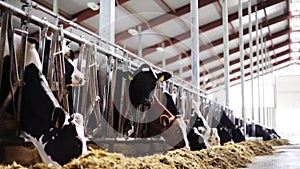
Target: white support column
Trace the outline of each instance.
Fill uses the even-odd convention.
[[[191,29],[192,48],[191,50],[192,54],[191,60],[192,74],[192,80],[193,86],[194,84],[196,88],[199,89],[199,84],[200,86],[199,79],[199,68],[200,66],[199,61],[200,63],[199,54],[199,31],[198,6],[198,0],[190,0],[191,8],[191,24],[192,22]]]
[[[162,63],[162,69],[166,70],[166,64],[165,51],[165,44],[163,43],[162,42],[161,47],[163,50],[161,53]]]
[[[100,4],[99,21],[99,35],[105,39],[113,43],[115,42],[115,0],[99,0]],[[109,49],[109,46],[103,45],[104,48]]]
[[[262,24],[260,27],[260,37],[261,45],[260,43],[261,47],[261,57],[262,73],[262,115],[261,119],[263,124],[265,124],[265,112],[266,114],[265,109],[265,72],[264,65],[265,67],[264,58],[264,54],[265,56],[264,50],[264,46],[263,33],[262,28],[263,30]]]
[[[252,15],[251,6],[251,1],[252,0],[248,1],[248,8],[249,24],[249,41],[250,57],[250,66],[251,82],[251,120],[254,121],[254,91],[253,87],[254,89],[253,78],[253,45],[252,28],[252,24],[251,13]]]
[[[53,0],[53,12],[56,14],[58,14],[59,11],[58,6],[58,0]],[[54,19],[54,24],[57,25],[58,25],[58,17]]]
[[[142,57],[142,28],[140,24],[138,27],[138,36],[139,40],[138,38],[139,45],[138,50],[138,55],[141,59]]]
[[[229,77],[229,64],[230,60],[229,59],[229,39],[228,22],[228,5],[227,0],[222,0],[222,9],[223,27],[223,42],[224,48],[223,52],[224,56],[224,69],[225,87],[225,105],[228,106],[229,106],[229,82],[230,84]]]
[[[181,77],[183,72],[183,65],[180,65],[179,72],[179,77]],[[182,55],[180,53],[179,60],[181,60],[182,59]]]
[[[257,70],[257,78],[258,86],[257,90],[258,94],[257,96],[258,106],[258,113],[257,117],[258,117],[257,121],[260,123],[261,122],[260,113],[261,115],[260,106],[261,108],[260,103],[260,80],[259,65],[260,59],[259,61],[260,55],[259,38],[259,34],[258,30],[259,32],[258,21],[257,10],[257,6],[255,6],[255,17],[256,23],[255,21],[256,37],[256,56],[257,60],[256,58]]]
[[[244,127],[244,132],[246,135],[246,118],[245,105],[244,88],[244,49],[243,32],[243,21],[242,23],[243,12],[242,14],[243,9],[242,0],[239,0],[238,3],[238,7],[239,25],[239,44],[240,60],[240,64],[241,80],[241,84],[242,108],[242,117],[244,121],[243,125]]]

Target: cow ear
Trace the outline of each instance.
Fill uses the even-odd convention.
[[[52,122],[55,128],[59,129],[63,126],[65,119],[65,113],[63,109],[59,107],[57,108],[55,108],[53,114]]]
[[[168,116],[164,115],[161,115],[160,118],[160,122],[163,126],[164,127],[168,126],[170,123],[170,118],[169,120]]]
[[[131,79],[132,81],[134,76],[133,73],[129,71],[126,71],[123,73],[123,77],[126,79],[131,81]]]
[[[166,72],[162,72],[155,75],[157,75],[157,80],[161,81],[165,81],[171,78],[172,76],[170,73]]]

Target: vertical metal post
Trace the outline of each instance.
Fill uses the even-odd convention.
[[[183,67],[184,66],[180,65],[179,72],[179,77],[181,77],[183,72]],[[179,56],[179,60],[181,60],[182,59],[182,55],[180,54]]]
[[[229,70],[229,39],[228,22],[228,5],[227,0],[222,0],[222,10],[223,28],[223,38],[224,52],[223,50],[224,56],[224,69],[225,87],[225,105],[228,106],[229,106]]]
[[[142,33],[142,28],[140,24],[138,27],[138,40],[139,44],[138,49],[138,55],[141,59],[142,57],[142,35],[141,31]]]
[[[196,88],[199,89],[199,65],[200,67],[199,62],[199,30],[198,11],[198,0],[190,0],[191,6],[191,20],[192,24],[191,29],[192,49],[191,48],[192,56],[191,62],[192,70],[192,80],[193,86],[194,84]]]
[[[113,43],[115,42],[115,0],[99,0],[100,4],[100,8],[99,23],[99,35],[105,39]],[[111,47],[104,45],[103,46],[104,48],[108,49]]]
[[[244,127],[244,132],[246,135],[246,119],[245,104],[244,99],[245,101],[244,92],[244,49],[243,32],[243,20],[242,22],[243,12],[242,14],[243,9],[242,0],[239,0],[238,3],[238,7],[239,25],[239,45],[240,59],[240,63],[241,81],[241,87],[242,105],[242,117],[244,121],[243,125]]]
[[[163,49],[162,53],[161,51],[162,65],[162,67],[165,71],[166,67],[166,63],[165,52],[165,44],[163,43],[162,42],[161,46]]]
[[[261,122],[260,113],[261,113],[260,110],[260,76],[259,78],[260,74],[259,63],[260,62],[259,58],[260,54],[259,39],[259,35],[258,30],[259,32],[258,21],[257,10],[257,6],[255,6],[255,16],[256,24],[255,22],[256,36],[256,54],[257,60],[256,58],[257,70],[257,75],[258,89],[257,87],[258,95],[257,99],[258,101],[258,120],[259,124]]]
[[[57,17],[55,19],[54,24],[57,25],[58,25],[58,11],[59,11],[58,8],[58,0],[53,0],[53,11],[56,15],[57,13]]]
[[[275,114],[277,107],[277,95],[276,91],[277,85],[277,81],[278,80],[274,79],[273,84],[274,98],[273,97],[274,101],[274,108],[272,116],[273,121],[272,126],[274,129],[276,126],[276,112]]]
[[[262,115],[261,119],[263,124],[265,124],[265,76],[264,65],[265,67],[264,62],[264,47],[263,32],[262,30],[263,28],[261,24],[260,29],[260,37],[261,45],[260,43],[261,49],[260,47],[261,51],[261,61],[262,69],[261,67],[262,73]]]
[[[248,8],[249,24],[249,41],[250,57],[250,65],[251,81],[251,118],[253,122],[254,120],[254,91],[253,87],[254,89],[253,78],[253,45],[252,28],[252,24],[251,13],[252,15],[251,6],[251,1],[252,0],[248,1]]]

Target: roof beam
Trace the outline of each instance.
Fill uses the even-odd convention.
[[[166,40],[162,42],[158,43],[143,49],[143,56],[144,56],[151,53],[156,51],[156,47],[157,47],[162,43],[164,43],[166,47],[184,40],[190,38],[190,31],[183,33],[172,38],[170,38],[170,41]],[[202,32],[204,32],[215,28],[222,25],[222,18],[219,19],[214,21],[206,24],[199,27],[199,33]],[[258,9],[258,10],[265,9],[263,8],[268,7],[284,1],[284,0],[270,0],[262,4],[261,3],[253,5],[251,8],[252,8],[252,11],[254,11],[256,5]],[[238,19],[238,14],[237,12],[228,16],[228,22],[231,22],[237,19]],[[247,15],[248,13],[248,9],[246,8],[244,9],[243,10],[243,16]],[[221,43],[223,42],[221,39]]]
[[[263,28],[276,23],[279,22],[286,20],[290,17],[289,16],[288,14],[284,14],[280,16],[279,16],[268,21],[268,24],[264,23],[266,22],[261,23],[261,24]],[[173,57],[168,58],[166,61],[167,64],[170,64],[176,61],[177,61],[179,55],[182,55],[182,59],[191,56],[191,50],[190,50],[185,53],[182,53]],[[217,46],[222,44],[223,42],[223,38],[221,38],[216,40],[211,43],[213,46]],[[229,35],[229,41],[234,39],[238,38],[238,34],[237,33],[233,33]],[[211,48],[211,45],[206,45],[208,46],[200,46],[200,51],[203,51],[207,49]],[[276,32],[279,33],[275,35],[278,37],[281,36],[285,33],[287,34],[290,32],[286,31],[288,32]],[[245,28],[243,31],[244,35],[247,35],[249,32],[248,28]],[[204,60],[203,63],[214,61],[214,58],[210,58],[209,60]],[[219,54],[218,57],[223,57],[223,54]],[[272,39],[271,37],[267,36],[266,38],[270,39],[268,40]],[[255,26],[254,25],[252,30],[255,30]],[[155,64],[160,64],[160,62],[159,62]],[[233,49],[235,50],[239,49],[237,48],[238,49]]]
[[[290,61],[290,58],[285,58],[287,59],[284,59],[280,61],[273,64],[273,66],[278,66],[286,62]],[[232,82],[240,79],[235,77],[233,78],[232,79],[231,77],[230,82]],[[212,88],[212,86],[208,86],[206,89],[206,91],[211,90]],[[249,71],[248,73],[245,73],[245,77],[247,77],[251,75]],[[278,68],[281,69],[285,67],[288,67],[286,66],[282,66],[284,67]],[[233,86],[239,84],[239,83],[235,84],[230,86]],[[254,73],[258,72],[256,71],[258,70],[254,70]],[[258,75],[254,76],[257,77],[257,76]],[[246,80],[247,81],[250,79]],[[277,68],[276,70],[278,70]]]
[[[177,17],[179,17],[190,12],[190,4],[185,5],[177,9],[174,10],[176,11],[170,11],[167,13],[152,19],[147,22],[149,23],[143,23],[139,25],[136,25],[136,27],[141,26],[142,30],[143,31],[150,28],[147,26],[149,25],[151,29],[151,27],[154,27],[165,22],[169,21],[170,19],[174,19],[175,15]],[[128,38],[132,36],[126,30],[116,34],[115,40],[116,38],[116,42],[127,39]],[[217,0],[198,0],[199,8],[210,4],[219,1]],[[164,43],[168,43],[167,41]],[[168,46],[170,45],[169,43]]]
[[[285,55],[289,54],[290,50],[285,50],[285,51],[278,53],[276,56],[274,55],[271,56],[272,59],[275,59]],[[206,83],[211,82],[215,80],[219,80],[222,78],[224,78],[224,74],[221,74],[216,77],[212,79],[214,79],[214,80],[208,79],[208,81]],[[237,68],[233,70],[230,73],[231,75],[235,73],[240,72],[240,68]],[[281,64],[282,61],[288,61],[285,59],[282,60],[273,64],[273,66],[278,65],[276,64]],[[230,81],[231,82],[235,80],[239,79],[239,77],[233,77],[235,78],[231,78]],[[248,65],[245,65],[245,70],[250,68],[250,64],[246,64]],[[250,72],[246,73],[245,72],[245,77],[250,75]],[[257,64],[256,60],[254,63],[253,61],[253,65],[256,66]],[[200,86],[201,86],[205,83],[202,82],[200,82]],[[252,72],[256,73],[257,71],[257,69]],[[184,80],[188,80],[191,78],[189,77]],[[286,58],[289,60],[290,60],[290,58]],[[260,67],[260,69],[259,72],[261,69]],[[249,60],[249,57],[248,58]]]
[[[278,48],[289,45],[290,41],[285,41],[287,42],[284,42],[274,46],[274,47],[271,46],[267,49],[271,50]],[[286,50],[286,51],[281,52],[275,55],[273,55],[272,54],[271,59],[275,59],[279,57],[284,55],[289,54],[290,50]],[[220,65],[215,67],[211,69],[209,69],[209,71],[210,73],[218,71],[224,68],[222,67],[224,66]],[[238,59],[240,58],[230,61],[230,66],[235,65],[233,64],[238,64],[240,60]],[[238,69],[231,70],[230,73],[231,74],[233,74],[237,72],[241,68],[236,68]],[[222,74],[215,78],[219,79],[225,76]],[[253,57],[256,57],[257,55],[257,53],[255,51],[253,54]],[[245,56],[245,61],[249,59],[250,59],[249,56]],[[190,81],[188,80],[192,78],[190,77],[188,77],[184,79],[188,81]],[[250,65],[245,65],[245,69],[246,68],[250,67]],[[200,76],[202,76],[204,75],[202,71],[200,74]],[[185,70],[187,71],[190,70],[186,68]],[[254,62],[254,65],[256,65],[256,62]],[[202,85],[202,82],[199,84]],[[189,67],[188,65],[187,67]]]

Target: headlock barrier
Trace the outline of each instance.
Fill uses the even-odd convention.
[[[29,37],[29,29],[34,29],[38,28],[38,51],[43,71],[51,89],[56,95],[63,108],[71,114],[74,112],[78,112],[82,114],[84,118],[85,135],[91,138],[141,138],[147,128],[142,122],[148,117],[144,117],[142,113],[150,107],[138,107],[136,110],[131,104],[128,93],[130,81],[125,73],[135,71],[143,64],[149,64],[155,73],[165,71],[160,68],[127,50],[102,38],[98,35],[73,22],[62,17],[50,11],[44,7],[36,3],[29,0],[21,0],[24,4],[22,10],[0,0],[1,20],[0,63],[0,85],[1,81],[10,80],[12,89],[1,102],[0,115],[0,119],[5,117],[6,111],[11,101],[13,102],[15,121],[19,122],[22,111],[20,104],[21,100],[14,100],[13,94],[22,95],[22,90],[26,56],[26,44]],[[198,101],[198,107],[210,125],[212,124],[212,118],[220,116],[221,112],[225,111],[233,122],[234,118],[232,111],[229,107],[219,104],[207,98],[205,92],[173,75],[173,77],[165,81],[161,81],[157,82],[153,93],[162,101],[164,96],[163,92],[166,91],[170,94],[180,114],[187,120],[191,117],[192,107],[192,100]],[[66,43],[74,43],[80,47],[76,52],[73,64],[84,76],[84,80],[79,82],[78,85],[66,84],[67,74],[68,74],[65,56],[68,52],[64,51]],[[12,68],[8,76],[3,74],[5,45],[8,41]],[[84,36],[72,33],[65,29],[62,25],[68,25],[82,32],[91,36],[97,40],[91,41],[87,40]],[[51,16],[55,19],[55,23],[51,23],[45,18],[40,18],[32,13],[35,10],[41,11]],[[21,48],[15,48],[12,37],[15,33],[21,35]],[[0,86],[0,95],[3,95],[2,90],[3,86]],[[114,114],[116,108],[121,114]],[[102,47],[104,45],[110,46],[109,49]],[[16,55],[20,53],[25,54],[20,57]],[[21,26],[14,23],[16,19]],[[153,102],[153,98],[150,98],[150,102]],[[6,79],[2,77],[10,77]]]

